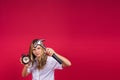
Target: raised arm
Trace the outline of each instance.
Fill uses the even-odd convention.
[[[57,53],[51,48],[47,48],[46,51],[48,55],[52,56],[53,54],[59,59],[63,62],[61,63],[63,67],[70,66],[71,66],[71,63],[68,59]]]

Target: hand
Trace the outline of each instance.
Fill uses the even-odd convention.
[[[46,53],[48,56],[52,56],[54,52],[55,54],[55,51],[51,48],[46,48]]]

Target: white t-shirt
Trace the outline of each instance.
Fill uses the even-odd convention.
[[[35,62],[33,66],[32,66],[27,69],[28,73],[31,73],[32,71],[32,80],[54,80],[54,70],[57,69],[62,69],[62,65],[57,62],[53,57],[48,56],[47,59],[46,65],[45,65],[43,69],[39,70],[36,68],[37,62]]]

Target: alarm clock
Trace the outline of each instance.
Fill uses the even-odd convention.
[[[22,57],[22,63],[24,64],[28,64],[31,60],[30,61],[30,56],[28,55],[23,54]]]

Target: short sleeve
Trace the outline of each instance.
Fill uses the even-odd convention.
[[[61,64],[58,62],[52,57],[52,59],[53,69],[63,69],[62,64]]]
[[[33,71],[36,65],[35,66],[36,63],[33,64],[35,65],[32,65],[32,62],[28,68],[27,67],[27,72],[30,73]]]

